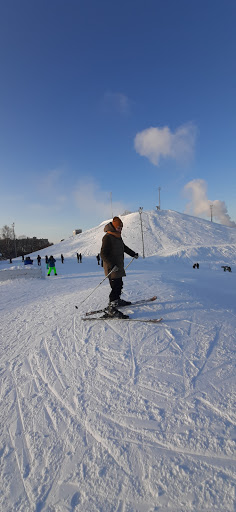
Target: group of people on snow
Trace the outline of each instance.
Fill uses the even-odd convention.
[[[138,258],[138,253],[134,251],[126,245],[124,243],[121,235],[123,226],[123,222],[119,217],[115,216],[112,221],[107,224],[104,229],[105,235],[103,236],[101,250],[96,257],[98,265],[100,265],[100,260],[104,270],[105,276],[109,278],[110,289],[109,300],[109,304],[106,310],[107,315],[110,316],[125,317],[125,315],[117,309],[120,306],[124,306],[132,303],[121,298],[121,296],[123,285],[123,277],[126,275],[124,267],[124,254],[127,254],[133,258]],[[46,254],[45,258],[45,262],[48,270],[47,275],[49,277],[53,269],[54,275],[57,275],[56,266],[55,267],[56,260],[52,254],[49,258]],[[77,261],[82,264],[82,257],[81,253],[76,253]],[[41,256],[38,254],[37,259],[38,265],[41,266]],[[61,253],[61,262],[64,263],[64,257]],[[27,256],[28,263],[30,258]]]
[[[106,312],[108,316],[114,317],[127,317],[122,312],[117,309],[120,306],[124,306],[132,303],[121,298],[121,296],[123,285],[123,277],[126,275],[124,267],[124,254],[127,254],[133,258],[137,259],[139,257],[138,253],[131,249],[124,243],[121,235],[123,226],[123,222],[119,217],[115,216],[112,221],[107,224],[104,228],[105,235],[103,236],[101,250],[99,254],[96,257],[98,265],[100,265],[100,260],[104,269],[105,276],[108,277],[110,286],[109,303]],[[48,261],[49,270],[48,271],[48,277],[53,269],[56,276],[57,274],[55,264],[56,260],[51,255]],[[77,252],[77,261],[82,263],[82,255]],[[61,254],[61,261],[64,262],[64,258]]]
[[[121,234],[122,233],[123,223],[119,217],[115,216],[112,221],[107,224],[104,229],[105,235],[103,236],[101,250],[96,257],[98,265],[103,266],[105,275],[109,280],[111,290],[109,296],[109,304],[107,310],[107,314],[111,316],[117,315],[117,311],[117,307],[131,304],[129,303],[131,302],[121,299],[121,295],[123,286],[123,278],[126,274],[124,268],[124,255],[125,253],[134,258],[138,258],[138,254],[124,244]],[[47,274],[49,277],[53,269],[54,275],[57,275],[56,266],[55,267],[56,260],[52,254],[49,258],[46,254],[45,259],[46,266],[48,271]],[[77,253],[76,255],[78,263],[82,263],[82,253]],[[33,262],[30,257],[26,257],[24,264],[32,264]],[[41,266],[41,257],[39,254],[37,257],[38,266]],[[64,257],[61,253],[61,263],[64,264]],[[118,312],[121,316],[122,313]]]

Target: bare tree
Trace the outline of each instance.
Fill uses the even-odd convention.
[[[11,257],[13,254],[14,253],[13,248],[13,232],[12,228],[6,225],[4,225],[1,231],[2,232],[1,249],[1,253],[5,255],[5,257]]]
[[[13,231],[12,227],[10,227],[6,225],[4,225],[1,231],[2,231],[2,238],[5,239],[13,239]]]

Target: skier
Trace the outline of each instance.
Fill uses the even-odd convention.
[[[63,265],[64,261],[64,257],[62,253],[61,255],[61,262]]]
[[[38,266],[41,266],[41,256],[39,255],[37,256]]]
[[[80,252],[79,257],[79,262],[82,263],[82,254]]]
[[[101,255],[103,262],[105,275],[108,275],[112,271],[109,277],[109,279],[111,290],[109,297],[109,305],[106,312],[111,316],[124,317],[123,313],[117,310],[117,307],[131,304],[131,302],[123,300],[120,297],[123,285],[122,277],[126,275],[124,268],[124,253],[125,253],[137,259],[139,255],[123,243],[121,235],[123,224],[119,217],[114,217],[112,221],[104,227],[105,235],[102,240]]]
[[[100,264],[100,257],[99,252],[96,257],[98,264],[99,266]]]
[[[52,270],[54,271],[54,275],[57,275],[55,264],[56,261],[52,255],[51,255],[48,261],[49,268],[47,276],[48,275],[49,277]]]

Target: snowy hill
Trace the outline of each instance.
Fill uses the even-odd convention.
[[[194,217],[172,211],[144,211],[142,215],[145,257],[156,256],[163,258],[168,258],[172,257],[176,259],[204,262],[210,262],[213,254],[213,261],[231,265],[236,262],[236,229],[217,224]],[[38,252],[43,256],[52,250],[54,257],[60,257],[61,252],[66,257],[74,257],[77,252],[83,254],[83,256],[94,256],[100,252],[102,238],[104,234],[103,228],[108,221],[104,221],[101,225],[98,226],[57,244],[52,247]],[[122,235],[124,242],[129,246],[137,251],[142,255],[143,251],[140,221],[140,214],[137,212],[121,217],[124,224]]]
[[[236,450],[235,375],[236,311],[236,277],[235,266],[236,230],[171,211],[143,212],[143,221],[146,258],[132,261],[124,281],[124,297],[133,301],[157,294],[157,301],[141,306],[131,306],[124,311],[133,319],[143,320],[163,317],[160,324],[117,320],[83,321],[85,311],[107,305],[109,292],[107,280],[98,286],[104,278],[103,270],[97,263],[95,256],[100,250],[104,224],[40,252],[43,257],[51,250],[56,258],[57,276],[47,277],[44,257],[42,263],[43,279],[19,279],[0,281],[0,379],[1,385],[0,418],[0,510],[6,512],[235,512]],[[127,245],[142,253],[139,213],[124,216],[123,238]],[[232,273],[224,272],[220,264],[232,264]],[[83,253],[83,263],[77,263],[75,252]],[[0,262],[0,269],[11,268],[8,262]],[[193,269],[192,261],[199,261],[200,269]],[[13,266],[22,267],[19,259],[13,261]],[[59,260],[62,252],[65,258],[64,264]]]

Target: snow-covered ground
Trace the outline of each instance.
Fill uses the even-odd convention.
[[[0,370],[1,380],[0,510],[4,512],[191,512],[235,512],[236,453],[235,366],[236,317],[236,230],[174,212],[143,212],[145,259],[140,257],[129,266],[124,283],[124,298],[133,300],[158,295],[157,301],[147,305],[126,308],[132,318],[164,318],[161,324],[126,322],[118,320],[85,322],[81,319],[85,311],[107,305],[109,286],[106,280],[88,299],[84,300],[104,277],[102,268],[98,266],[95,255],[100,251],[103,225],[40,252],[42,256],[53,254],[57,259],[57,274],[43,279],[24,279],[0,280],[1,348]],[[142,246],[139,217],[138,213],[124,217],[124,242],[142,255]],[[0,272],[12,266],[7,262],[0,262]],[[231,265],[232,273],[224,272],[220,265]],[[83,264],[77,263],[76,252],[82,252]],[[22,266],[19,258],[13,261],[12,268]],[[196,261],[200,264],[199,270],[191,268]],[[61,252],[65,258],[64,265],[59,261]],[[42,271],[47,274],[43,257]]]

